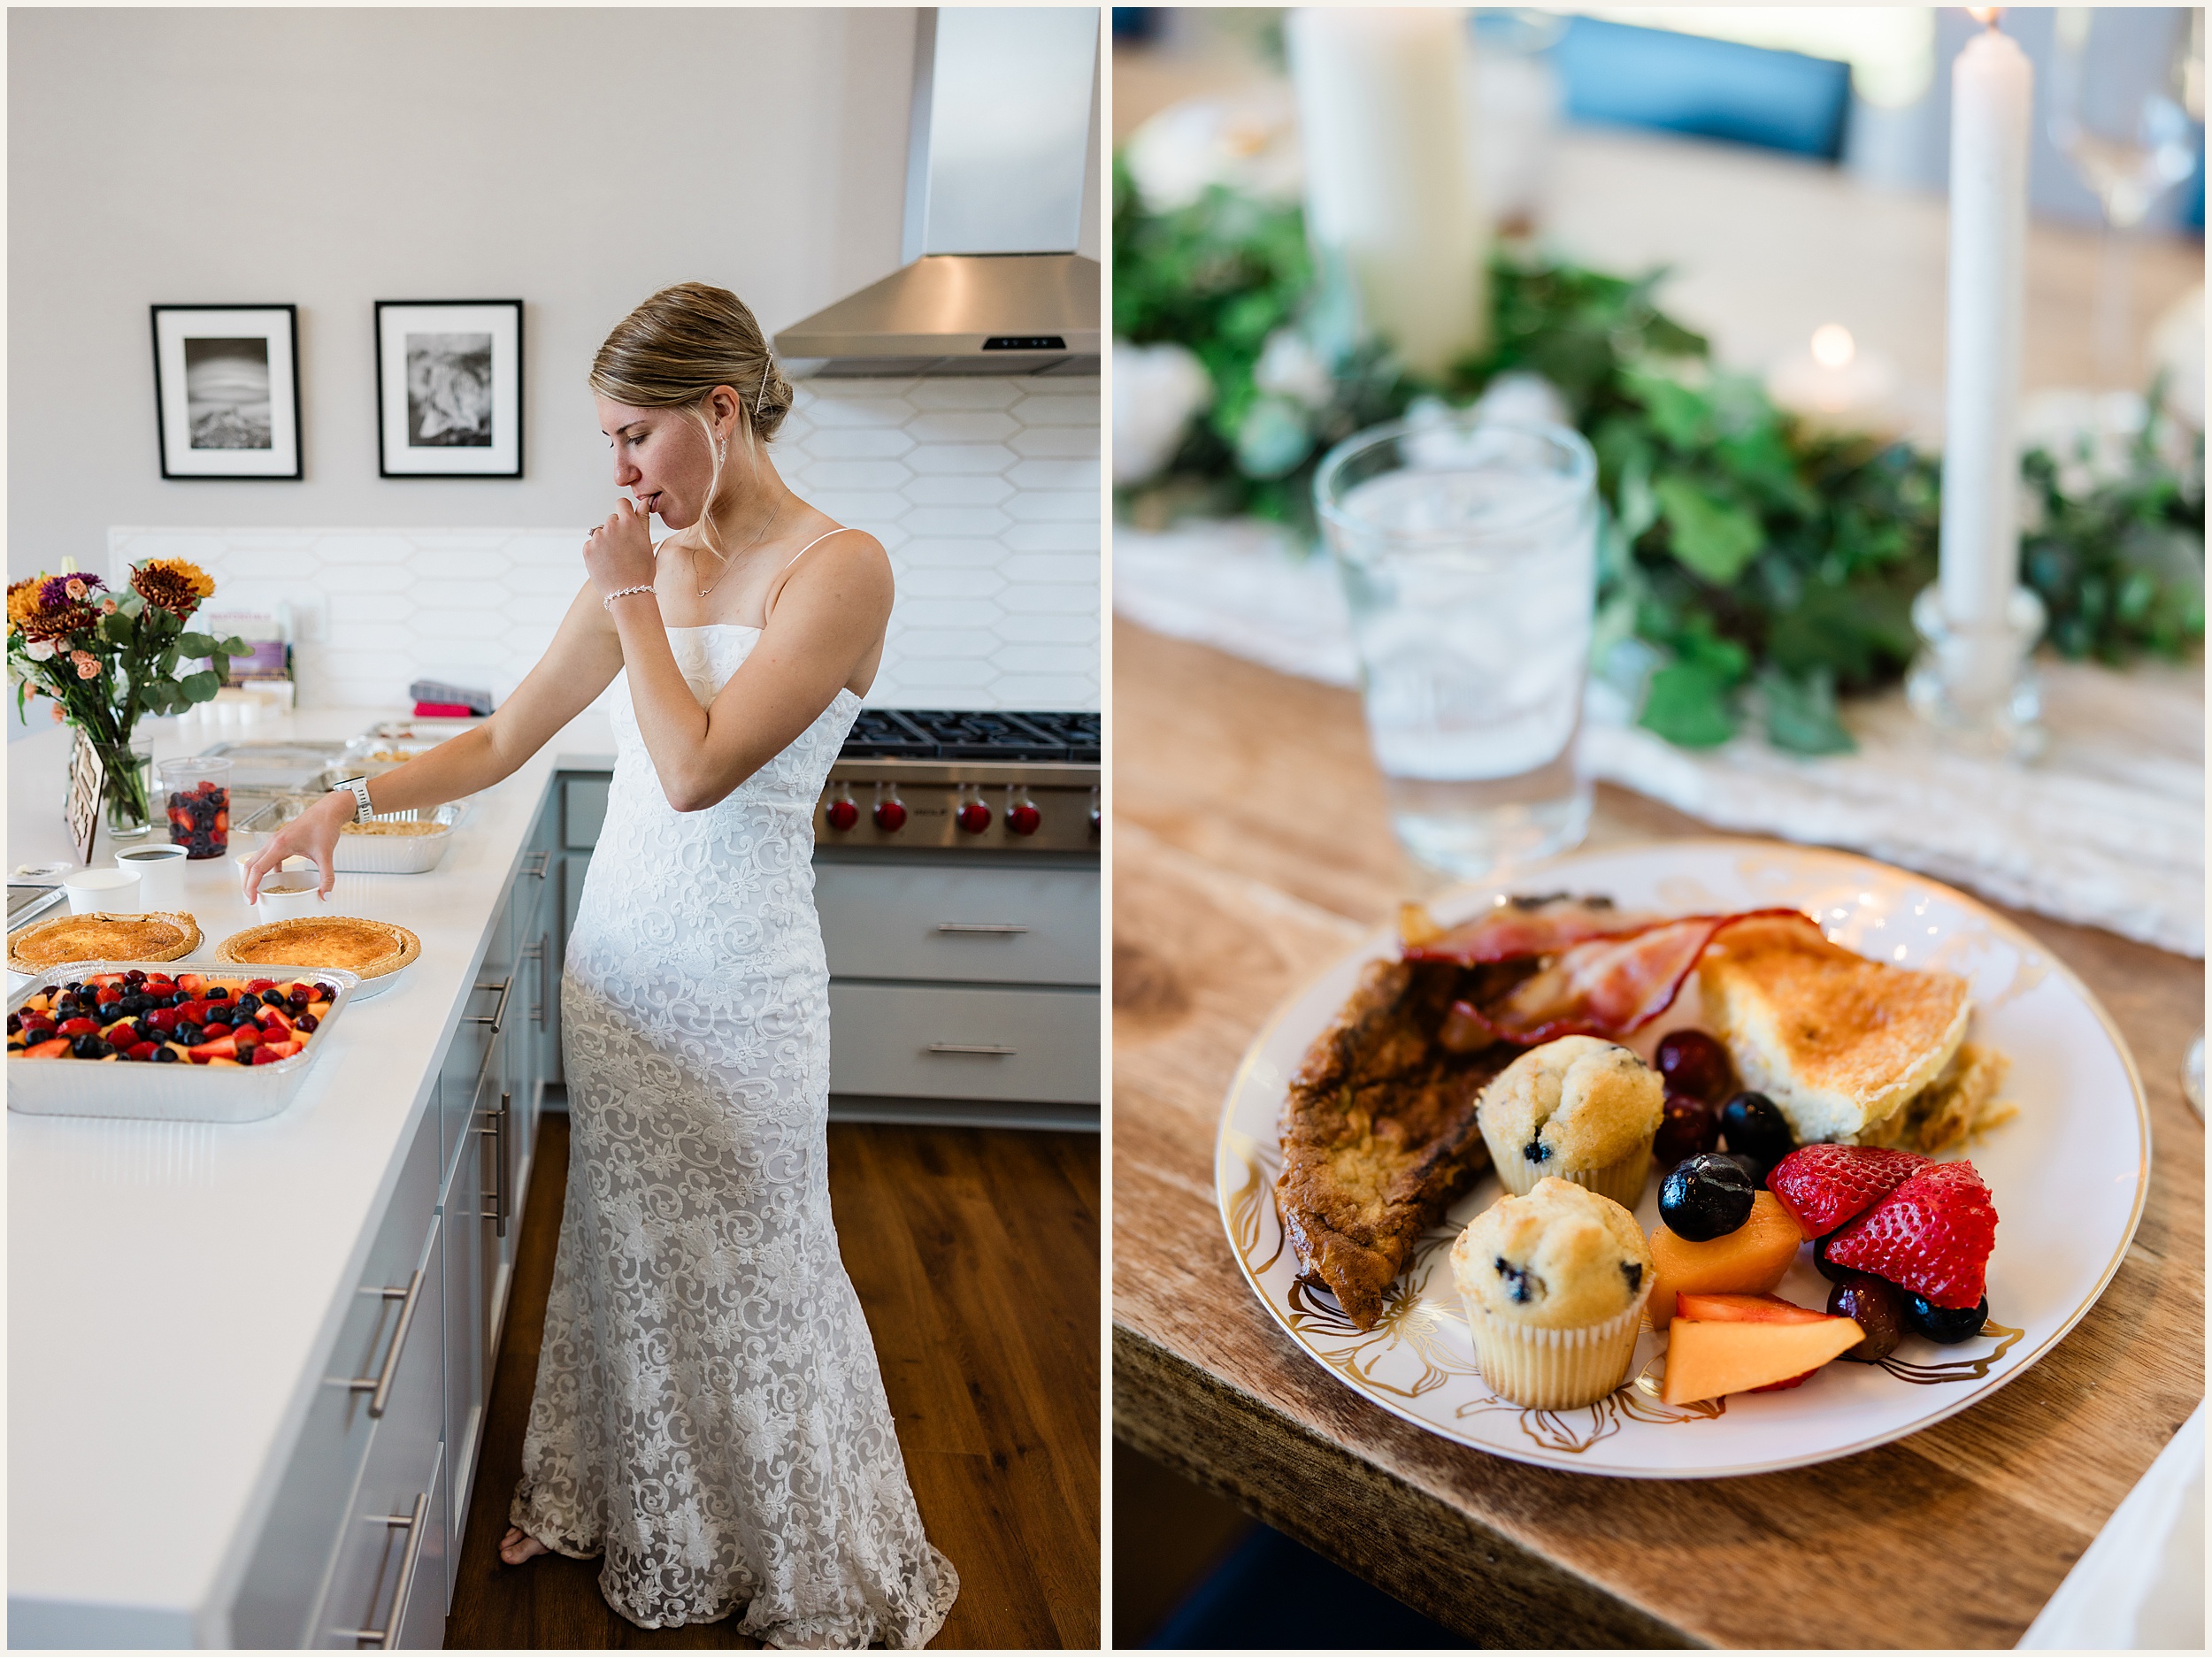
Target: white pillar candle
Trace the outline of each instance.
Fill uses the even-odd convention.
[[[1342,256],[1359,294],[1366,326],[1390,341],[1410,368],[1435,376],[1482,343],[1486,331],[1486,227],[1473,174],[1467,86],[1472,62],[1464,9],[1307,8],[1292,12],[1286,27],[1305,162],[1309,234],[1321,252]]]
[[[2019,476],[2016,437],[2024,305],[2027,186],[2032,73],[2027,57],[2014,42],[1991,27],[1970,42],[1954,62],[1949,196],[1948,338],[1939,581],[1943,611],[1953,626],[1976,631],[2000,623],[2017,579]]]

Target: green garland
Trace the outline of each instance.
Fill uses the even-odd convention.
[[[1502,250],[1492,265],[1493,343],[1440,382],[1424,381],[1346,326],[1341,279],[1316,266],[1298,208],[1259,203],[1215,186],[1198,203],[1166,214],[1148,211],[1118,157],[1114,179],[1115,336],[1136,344],[1173,341],[1194,352],[1211,379],[1215,399],[1161,476],[1118,497],[1125,516],[1152,526],[1187,514],[1249,514],[1285,523],[1312,541],[1311,478],[1333,443],[1432,395],[1463,403],[1508,370],[1534,372],[1555,387],[1599,457],[1603,518],[1595,659],[1601,671],[1642,691],[1638,723],[1681,746],[1715,746],[1754,721],[1777,747],[1808,754],[1848,750],[1836,698],[1895,682],[1915,652],[1910,601],[1936,577],[1940,464],[1901,443],[1824,433],[1776,409],[1755,381],[1716,370],[1705,340],[1658,311],[1651,298],[1663,272],[1633,280]],[[2060,487],[2061,459],[2036,450],[2025,458],[2024,481],[2034,508],[2024,542],[2024,577],[2049,610],[2048,643],[2065,656],[2121,663],[2144,653],[2178,657],[2203,633],[2203,444],[2181,471],[2159,458],[2156,425],[2134,447],[2124,475],[2070,495]],[[1294,327],[1330,365],[1332,394],[1319,408],[1264,389],[1257,374],[1268,340]]]

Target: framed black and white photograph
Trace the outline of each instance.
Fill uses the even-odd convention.
[[[376,302],[380,475],[387,478],[426,477],[519,478],[522,474],[521,377],[522,301]]]
[[[162,478],[296,480],[303,479],[296,314],[295,305],[221,306],[157,304],[151,307]]]

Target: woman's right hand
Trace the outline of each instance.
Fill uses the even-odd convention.
[[[261,878],[280,866],[286,856],[296,855],[313,860],[319,872],[319,895],[326,900],[334,881],[334,848],[342,825],[355,819],[356,803],[352,793],[340,788],[326,795],[273,835],[245,867],[244,896],[250,905],[257,900]]]

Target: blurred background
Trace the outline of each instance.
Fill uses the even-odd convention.
[[[1709,338],[1714,363],[1759,376],[1781,408],[1938,449],[1942,438],[1951,63],[1983,24],[1964,10],[1893,7],[1705,7],[1474,9],[1465,30],[1475,206],[1498,235],[1623,275],[1667,269],[1657,299],[1669,315]],[[2203,429],[2203,12],[2186,8],[2061,7],[2006,12],[2002,25],[2032,60],[2035,88],[2022,437],[2092,466],[2139,433],[2161,403],[2185,434]],[[1465,1643],[1120,1441],[1115,1446],[1115,1642],[1125,1647],[1394,1645],[1418,1648]],[[1111,134],[1125,189],[1145,213],[1164,215],[1201,201],[1213,184],[1260,202],[1301,203],[1308,183],[1279,9],[1116,8]],[[1127,618],[1235,650],[1222,625],[1175,625],[1169,595],[1128,591],[1149,579],[1143,533],[1223,511],[1222,496],[1176,492],[1214,391],[1164,355],[1125,363],[1117,348],[1115,465],[1124,528],[1118,544],[1117,602]],[[1188,537],[1156,560],[1186,608],[1190,598]],[[1260,364],[1262,387],[1296,396],[1297,364]],[[1249,478],[1274,469],[1252,463],[1248,428],[1234,459]]]

